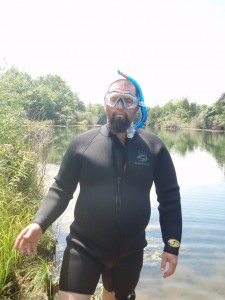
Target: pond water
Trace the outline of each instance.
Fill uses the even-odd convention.
[[[181,191],[183,218],[183,236],[178,265],[176,272],[172,277],[163,280],[160,268],[160,257],[163,246],[158,218],[157,202],[153,187],[151,194],[152,213],[150,222],[147,228],[147,238],[149,242],[145,250],[144,264],[138,286],[136,291],[138,300],[160,299],[221,300],[225,300],[225,173],[225,133],[187,130],[173,132],[163,131],[154,131],[163,140],[170,152],[174,162]],[[48,168],[50,176],[54,176],[69,143],[76,134],[88,128],[73,128],[56,128],[54,141],[48,151]],[[58,226],[59,242],[57,248],[57,259],[60,261],[65,244],[65,238],[73,218],[73,211],[75,200],[73,200],[61,219],[57,221]]]

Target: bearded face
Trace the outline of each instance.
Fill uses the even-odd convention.
[[[111,86],[104,99],[105,104],[105,108],[107,119],[107,124],[111,131],[116,134],[127,133],[127,130],[130,126],[133,120],[135,115],[139,108],[136,101],[136,89],[134,85],[127,81],[115,81]],[[116,93],[116,103],[112,98]]]
[[[120,115],[119,116],[116,112],[112,112],[112,113],[109,119],[110,129],[115,133],[119,133],[126,132],[129,127],[130,127],[131,123],[131,122],[126,114]]]

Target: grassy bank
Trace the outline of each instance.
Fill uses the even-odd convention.
[[[52,278],[52,261],[55,245],[55,239],[50,229],[40,241],[38,256],[32,257],[21,257],[13,248],[16,237],[22,228],[31,221],[37,208],[42,200],[44,191],[43,186],[44,173],[38,167],[39,159],[41,150],[48,140],[49,136],[43,128],[36,129],[32,131],[25,126],[19,110],[1,106],[0,109],[0,209],[0,266],[0,299],[51,299],[50,295],[54,293],[54,284]]]

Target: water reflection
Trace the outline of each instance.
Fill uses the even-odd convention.
[[[155,130],[157,129],[148,129],[153,132],[159,136],[164,142],[167,146],[169,150],[180,154],[184,156],[188,152],[192,152],[198,149],[205,150],[215,157],[219,165],[224,169],[225,159],[225,132],[218,132],[195,130],[185,130],[175,131]]]

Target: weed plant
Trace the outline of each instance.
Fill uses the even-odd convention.
[[[94,294],[93,296],[92,294],[91,300],[101,300],[102,298],[103,286],[100,282],[97,286],[96,290]]]
[[[55,243],[56,242],[50,229],[41,240],[39,247],[41,251],[38,256],[21,258],[19,254],[13,248],[16,237],[22,228],[30,223],[43,197],[44,189],[43,174],[38,166],[40,154],[42,147],[47,141],[49,137],[43,128],[32,130],[23,125],[23,119],[20,110],[14,109],[0,104],[0,225],[0,299],[51,299],[51,295],[53,291],[53,286],[51,272],[52,264],[49,262],[52,261]],[[36,298],[37,291],[43,295]]]

